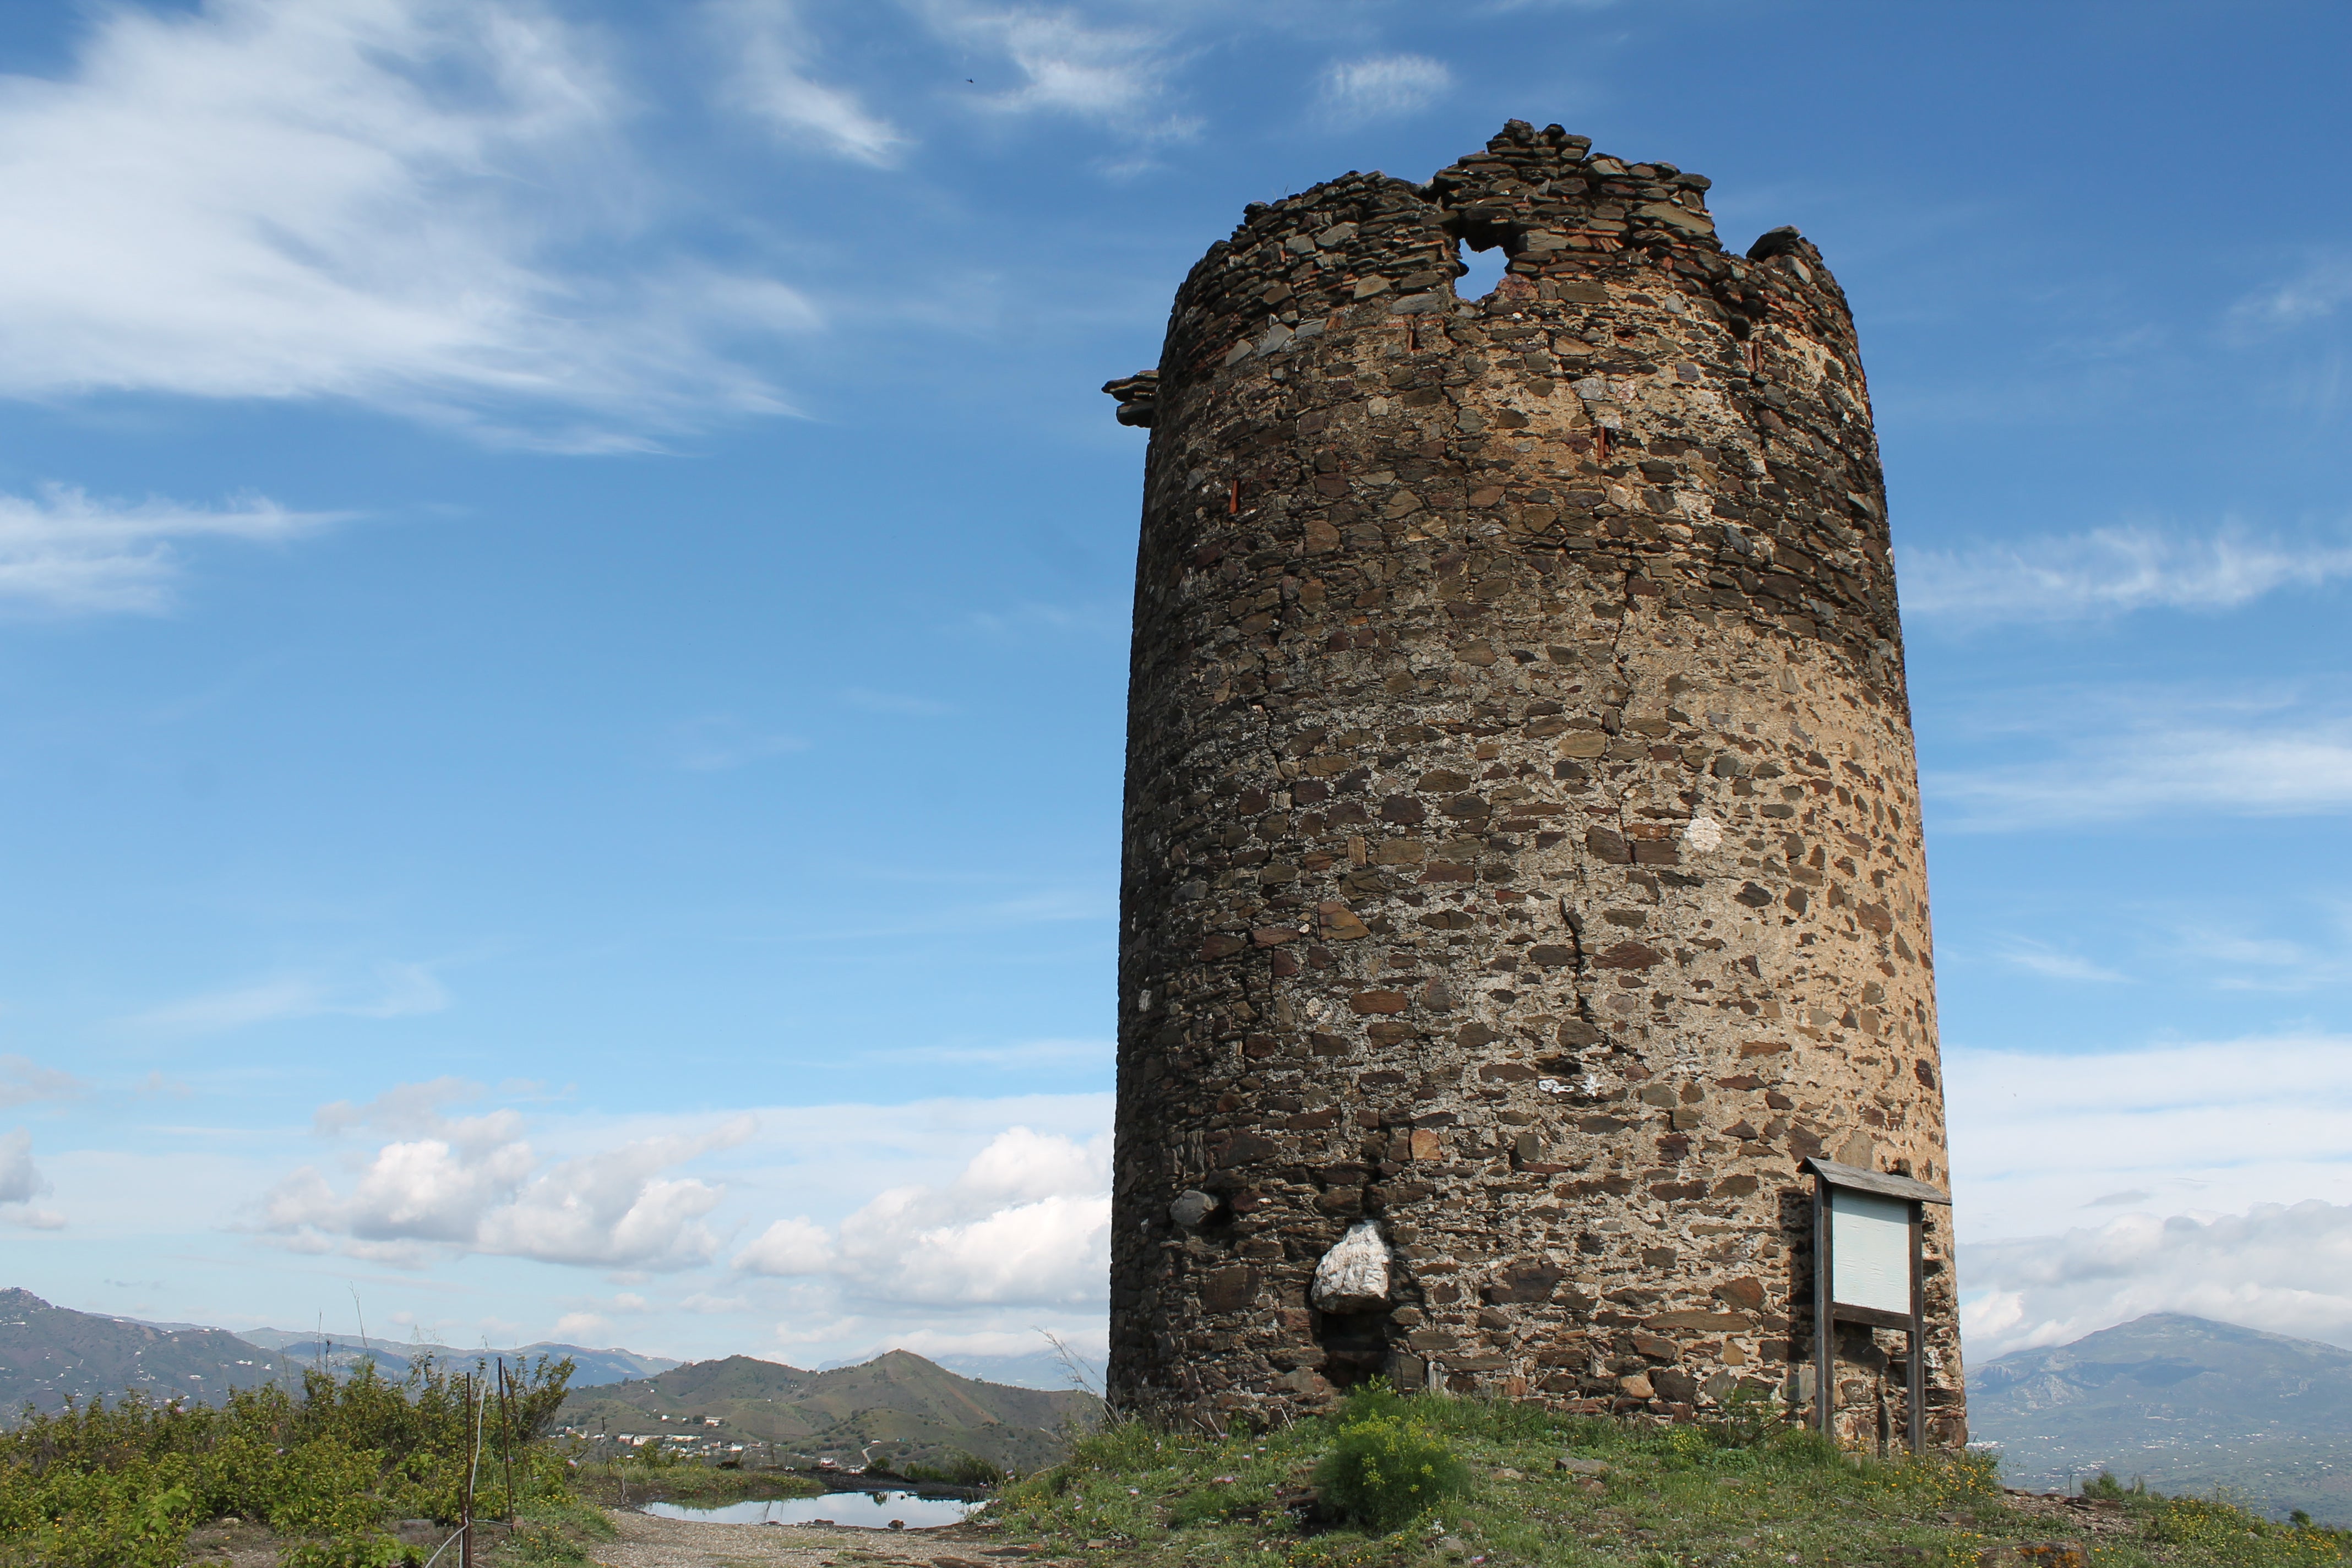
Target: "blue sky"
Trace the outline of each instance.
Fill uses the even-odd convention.
[[[902,1343],[970,1364],[1100,1338],[1126,615],[1143,445],[1095,388],[1153,362],[1174,284],[1243,207],[1353,168],[1423,178],[1519,116],[1706,174],[1729,240],[1792,222],[1822,246],[1855,305],[1889,475],[1922,763],[1973,1355],[2173,1306],[2351,1343],[2351,700],[2341,627],[2352,588],[2352,205],[2345,199],[2351,16],[2328,5],[1378,4],[1378,0],[599,4],[543,0],[18,5],[0,25],[0,1225],[12,1281],[75,1308],[244,1325],[356,1327],[477,1342],[555,1335],[688,1356],[743,1350],[812,1363]]]

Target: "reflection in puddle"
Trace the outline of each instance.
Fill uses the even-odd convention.
[[[688,1521],[785,1525],[824,1522],[856,1528],[887,1529],[893,1520],[912,1530],[957,1523],[982,1503],[956,1498],[925,1498],[908,1491],[845,1491],[811,1498],[755,1500],[713,1508],[696,1508],[667,1502],[647,1503],[643,1511],[653,1516]]]

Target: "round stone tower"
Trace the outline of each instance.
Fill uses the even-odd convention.
[[[1717,244],[1701,176],[1590,153],[1587,139],[1518,122],[1425,184],[1356,173],[1248,214],[1182,283],[1158,370],[1110,384],[1123,422],[1150,427],[1133,642],[1123,867],[1110,1394],[1122,1406],[1209,1423],[1313,1407],[1364,1376],[1684,1419],[1736,1396],[1811,1400],[1811,1155],[1947,1184],[1924,856],[1881,467],[1849,307],[1814,247],[1787,227],[1731,256]],[[1927,1210],[1927,1434],[1937,1445],[1966,1439],[1948,1210]],[[1902,1430],[1900,1337],[1843,1328],[1832,1393],[1843,1437],[1865,1443]],[[1463,246],[1510,258],[1492,295],[1458,296]]]

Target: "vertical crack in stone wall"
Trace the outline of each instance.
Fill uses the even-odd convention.
[[[1809,1154],[1948,1183],[1923,848],[1881,471],[1848,304],[1811,244],[1781,228],[1738,258],[1717,245],[1700,176],[1591,154],[1585,139],[1517,123],[1424,185],[1355,173],[1248,215],[1184,280],[1158,369],[1110,384],[1123,422],[1151,428],[1135,613],[1123,871],[1110,1394],[1122,1405],[1211,1425],[1317,1406],[1361,1376],[1684,1420],[1736,1397],[1811,1398]],[[1966,1440],[1948,1215],[1928,1211],[1928,1432],[1943,1446]],[[1842,1436],[1872,1443],[1906,1397],[1895,1336],[1846,1333],[1834,1379]],[[1318,1261],[1366,1218],[1391,1249],[1386,1310],[1323,1313],[1309,1298]],[[1511,258],[1492,296],[1456,298],[1462,244]]]

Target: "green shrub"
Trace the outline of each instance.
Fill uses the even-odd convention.
[[[1468,1470],[1444,1440],[1417,1423],[1396,1415],[1375,1415],[1340,1425],[1329,1450],[1313,1471],[1318,1493],[1328,1508],[1374,1531],[1387,1532],[1411,1521],[1440,1500],[1467,1489]]]
[[[422,1362],[399,1384],[383,1381],[370,1363],[346,1382],[313,1369],[298,1394],[276,1384],[236,1391],[221,1405],[154,1404],[137,1393],[47,1414],[27,1409],[22,1425],[0,1436],[0,1568],[168,1568],[183,1561],[188,1531],[198,1521],[228,1516],[264,1521],[293,1540],[282,1559],[289,1568],[377,1568],[401,1560],[402,1548],[381,1526],[387,1516],[454,1520],[462,1510],[478,1433],[481,1446],[475,1516],[496,1519],[523,1506],[571,1498],[563,1463],[540,1441],[561,1403],[572,1363],[541,1361],[478,1400],[485,1380]]]

